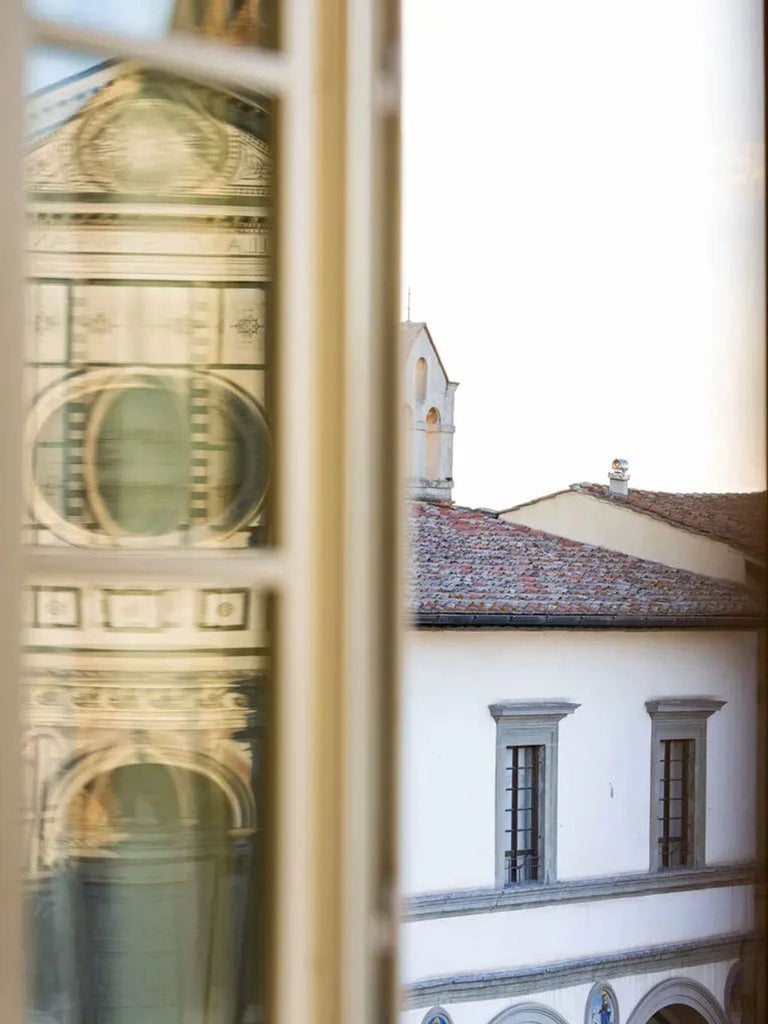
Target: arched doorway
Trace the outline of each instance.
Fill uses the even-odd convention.
[[[649,1018],[648,1024],[706,1024],[705,1019],[699,1012],[692,1008],[681,1004],[674,1004],[658,1011]]]
[[[717,1000],[701,983],[688,978],[671,978],[655,986],[643,997],[630,1015],[627,1024],[728,1024],[725,1015]]]
[[[231,804],[223,789],[202,772],[158,762],[122,764],[92,778],[72,796],[66,809],[66,840],[69,853],[62,867],[67,880],[68,902],[74,921],[73,986],[83,1024],[208,1024],[235,1020],[248,905],[248,880],[253,853],[254,830],[233,828]]]

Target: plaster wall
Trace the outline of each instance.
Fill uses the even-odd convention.
[[[501,1012],[520,1003],[533,1003],[547,1007],[559,1013],[568,1024],[584,1024],[586,1002],[593,984],[585,984],[535,993],[510,999],[496,999],[440,1004],[448,1013],[454,1024],[489,1024]],[[627,1021],[634,1008],[647,993],[661,982],[673,979],[688,979],[703,985],[722,1006],[727,976],[733,960],[646,974],[637,974],[607,979],[616,994],[620,1021]],[[401,1024],[422,1024],[427,1008],[406,1010],[401,1016]]]
[[[753,889],[750,885],[654,894],[647,896],[531,908],[465,916],[456,916],[412,922],[403,927],[401,935],[401,978],[406,983],[428,977],[526,967],[681,942],[751,930],[753,919]]]
[[[756,670],[757,638],[748,632],[660,631],[507,630],[412,630],[406,642],[402,689],[401,828],[402,889],[405,894],[494,886],[495,803],[495,725],[487,705],[510,699],[569,699],[582,705],[560,723],[557,834],[557,879],[565,880],[649,870],[651,721],[644,701],[662,696],[709,696],[728,702],[708,720],[707,765],[706,863],[712,865],[751,860],[755,855]]]
[[[746,581],[744,556],[728,545],[679,528],[634,510],[617,500],[611,502],[583,493],[568,491],[503,513],[500,518],[582,542],[593,544],[645,559],[698,573],[739,582]]]

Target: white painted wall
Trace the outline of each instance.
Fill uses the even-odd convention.
[[[500,518],[565,537],[706,575],[741,582],[746,580],[744,555],[724,543],[681,529],[632,509],[618,500],[610,501],[576,491],[567,491],[500,514]]]
[[[401,823],[402,886],[404,893],[494,886],[495,784],[495,726],[487,705],[507,699],[567,698],[582,706],[560,723],[558,798],[558,879],[572,879],[649,870],[651,722],[644,701],[661,696],[710,696],[728,701],[708,722],[706,863],[712,864],[750,860],[755,854],[756,635],[744,632],[658,631],[617,632],[509,630],[412,631],[406,644],[402,692]]]
[[[440,1004],[447,1010],[455,1024],[488,1024],[502,1011],[519,1003],[530,1002],[548,1007],[556,1011],[570,1024],[584,1024],[586,1001],[592,985],[588,984],[534,993],[528,996],[505,999]],[[727,976],[733,960],[667,971],[608,979],[617,997],[620,1021],[626,1021],[644,995],[661,982],[674,978],[684,978],[699,982],[722,1004]],[[402,1024],[422,1024],[427,1008],[405,1011],[401,1016]]]
[[[632,897],[457,916],[410,922],[401,929],[401,979],[405,984],[423,978],[459,973],[518,968],[689,941],[702,937],[749,931],[753,924],[753,886],[738,886],[665,893]]]

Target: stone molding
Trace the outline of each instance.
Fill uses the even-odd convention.
[[[756,884],[760,876],[759,866],[755,861],[699,868],[625,874],[504,888],[483,888],[421,893],[404,900],[403,918],[405,922],[466,915],[527,909],[546,905],[652,895],[659,893]]]
[[[593,982],[595,977],[614,978],[630,975],[645,974],[737,959],[742,956],[744,944],[754,937],[752,933],[734,933],[679,943],[637,948],[624,951],[509,970],[493,970],[425,978],[404,987],[403,1010],[433,1005],[516,997],[536,992],[554,990]],[[639,1016],[637,1006],[626,1024],[646,1023],[647,1016]],[[726,1024],[725,1017],[707,1018],[708,1024]]]
[[[644,995],[628,1018],[627,1024],[645,1024],[656,1012],[674,1004],[680,1004],[691,1007],[699,1013],[706,1024],[727,1024],[727,1019],[716,999],[704,986],[694,980],[686,978],[672,978],[661,982]]]
[[[533,1003],[521,1003],[505,1009],[491,1020],[490,1024],[567,1024],[564,1018],[554,1010],[544,1005]]]
[[[691,715],[699,717],[708,717],[723,707],[727,702],[719,699],[700,697],[685,697],[683,698],[663,698],[646,701],[646,709],[651,716],[664,715]]]
[[[573,713],[580,707],[579,703],[562,700],[546,700],[518,701],[512,700],[489,705],[489,710],[492,716],[496,721],[519,718],[544,723],[550,723],[555,720],[559,721],[568,715]]]

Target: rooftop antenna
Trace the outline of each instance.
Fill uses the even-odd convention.
[[[407,293],[407,321],[410,322],[411,316],[410,318],[411,304],[411,290],[409,286]]]

